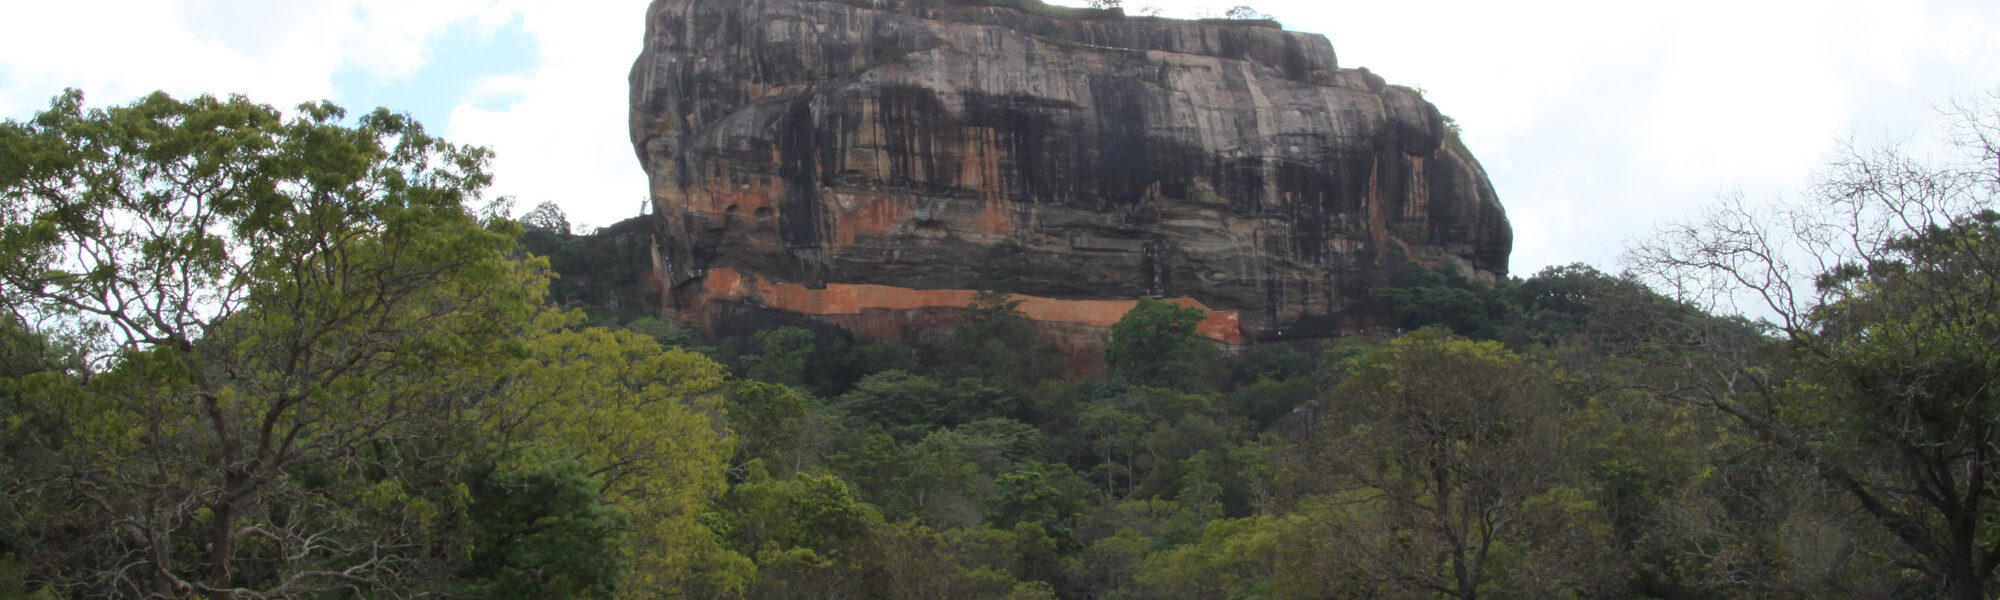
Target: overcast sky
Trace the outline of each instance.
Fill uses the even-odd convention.
[[[1741,190],[1753,199],[1797,192],[1833,145],[1849,137],[1867,143],[1932,135],[1936,104],[2000,88],[2000,0],[1688,0],[1642,3],[1604,1],[1266,0],[1255,5],[1293,29],[1327,34],[1343,67],[1365,66],[1391,81],[1416,87],[1464,127],[1466,142],[1486,167],[1515,228],[1514,274],[1525,276],[1547,265],[1584,261],[1611,270],[1624,245],[1667,220],[1684,219],[1724,190]],[[574,221],[600,227],[639,213],[647,189],[627,136],[626,74],[641,45],[646,0],[64,0],[11,2],[0,30],[0,118],[27,119],[64,87],[82,88],[93,105],[122,104],[158,88],[179,96],[238,93],[281,107],[327,98],[357,111],[378,106],[409,112],[453,141],[490,146],[496,151],[494,194],[515,196],[517,214],[546,199],[558,202]],[[1219,14],[1236,2],[1162,1],[1169,15]]]

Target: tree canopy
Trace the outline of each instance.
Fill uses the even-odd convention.
[[[21,356],[0,394],[7,446],[9,553],[32,585],[66,596],[302,596],[347,591],[479,589],[482,577],[576,590],[631,584],[597,566],[561,576],[546,571],[575,558],[549,549],[623,539],[668,549],[696,546],[688,502],[719,481],[722,444],[687,401],[720,383],[721,369],[703,357],[669,352],[631,335],[571,330],[575,319],[542,306],[547,263],[515,252],[519,227],[495,211],[476,212],[489,153],[440,141],[405,116],[379,110],[352,120],[332,103],[303,104],[290,116],[239,97],[180,100],[158,93],[126,106],[88,109],[73,90],[30,121],[0,124],[0,291],[10,312],[6,355]],[[502,532],[524,511],[543,511],[566,528],[537,534],[545,547]],[[684,573],[686,560],[655,565],[650,551],[635,553],[654,575]],[[677,436],[666,449],[632,425]],[[538,490],[533,497],[491,493],[495,485]],[[63,359],[50,348],[72,340],[78,361]]]

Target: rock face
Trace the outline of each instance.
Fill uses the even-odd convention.
[[[1382,307],[1371,291],[1409,259],[1489,281],[1504,275],[1511,242],[1510,227],[1481,167],[1453,143],[1435,106],[1363,70],[1339,69],[1327,39],[1255,22],[1056,17],[938,0],[655,0],[649,9],[646,45],[631,74],[632,138],[651,182],[658,232],[655,260],[674,307],[708,324],[744,311],[804,315],[878,335],[900,335],[964,304],[973,289],[999,286],[1022,295],[1028,315],[1055,329],[1108,327],[1138,296],[1170,297],[1211,311],[1202,335],[1231,342],[1328,336],[1381,322]]]

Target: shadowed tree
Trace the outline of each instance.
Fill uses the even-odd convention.
[[[1564,403],[1557,372],[1535,361],[1509,352],[1495,342],[1476,342],[1427,329],[1395,339],[1370,353],[1332,396],[1332,412],[1303,455],[1290,465],[1295,485],[1306,493],[1294,504],[1299,526],[1285,559],[1298,585],[1344,587],[1363,596],[1411,598],[1447,597],[1471,600],[1484,596],[1558,597],[1597,590],[1607,572],[1593,558],[1605,552],[1608,534],[1600,516],[1565,466]]]

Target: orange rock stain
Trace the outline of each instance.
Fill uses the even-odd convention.
[[[1013,222],[1010,216],[1010,204],[1000,163],[1001,155],[998,132],[995,128],[967,128],[964,135],[970,148],[960,154],[965,157],[961,166],[962,180],[971,183],[968,187],[982,191],[982,207],[976,223],[978,233],[994,236],[1004,236],[1013,232]]]
[[[702,284],[708,300],[738,301],[793,313],[827,317],[855,315],[874,310],[907,311],[944,308],[958,309],[968,306],[976,293],[971,290],[919,290],[883,285],[830,283],[823,289],[811,289],[801,284],[769,282],[747,277],[731,268],[709,270]],[[1067,300],[1015,294],[1011,298],[1022,301],[1018,309],[1029,319],[1045,323],[1068,323],[1108,329],[1137,304],[1137,300]],[[1215,311],[1191,298],[1181,297],[1165,301],[1202,310],[1207,317],[1197,325],[1196,332],[1201,337],[1233,344],[1244,343],[1238,315],[1232,311]]]

